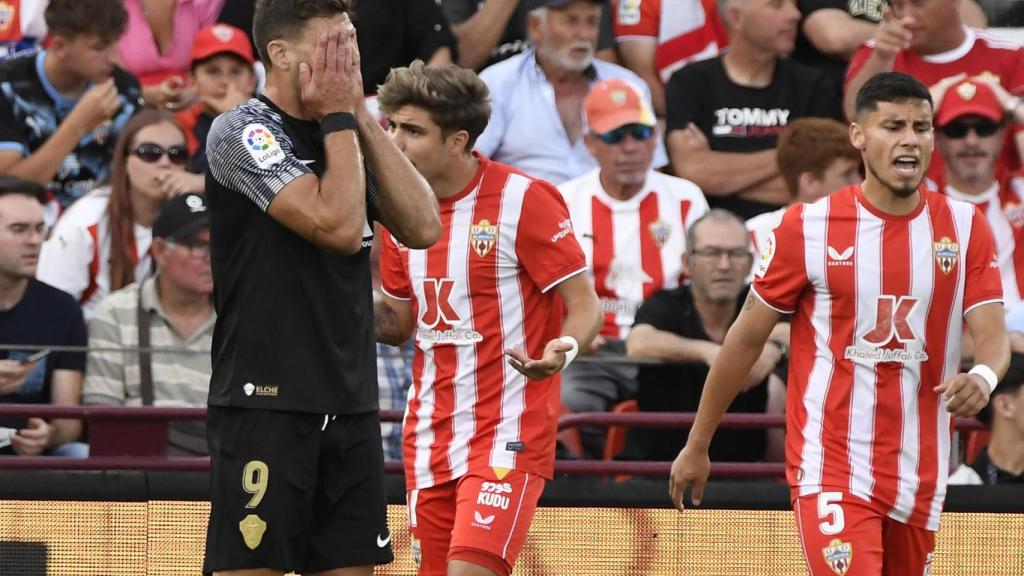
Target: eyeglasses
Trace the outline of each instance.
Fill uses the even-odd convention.
[[[599,137],[605,144],[617,144],[624,140],[627,134],[631,135],[634,140],[641,141],[645,141],[651,138],[654,132],[654,127],[640,124],[629,124],[599,135]]]
[[[183,145],[175,145],[165,149],[160,145],[153,143],[141,143],[131,152],[136,156],[146,163],[157,163],[165,153],[172,163],[178,165],[184,165],[189,161],[189,156],[187,147]]]
[[[731,263],[740,262],[752,258],[751,252],[746,248],[735,248],[729,249],[718,247],[707,247],[703,248],[691,250],[691,254],[697,257],[711,261],[717,262],[724,256],[728,256]]]
[[[189,255],[194,258],[204,258],[210,255],[210,244],[208,241],[198,240],[190,240],[186,239],[178,240],[171,240],[169,239],[165,242],[170,246],[180,246],[188,249]]]
[[[947,138],[956,139],[964,138],[969,131],[973,130],[978,137],[988,137],[993,135],[1002,128],[1002,124],[990,121],[981,121],[974,124],[958,122],[952,122],[947,124],[939,129]]]

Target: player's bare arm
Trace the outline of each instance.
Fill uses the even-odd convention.
[[[985,366],[993,372],[997,380],[1003,377],[1009,364],[1010,354],[1010,347],[1005,326],[1002,303],[994,302],[973,308],[965,316],[968,328],[974,340],[974,350],[975,366]],[[976,368],[970,373],[960,373],[935,388],[947,401],[947,410],[957,417],[970,417],[975,415],[987,404],[991,390],[990,385]]]
[[[554,288],[565,303],[568,313],[562,327],[561,336],[574,339],[579,347],[587,347],[599,332],[601,324],[600,305],[590,279],[586,274],[577,274],[560,283]],[[567,363],[567,353],[572,353],[573,345],[566,340],[559,338],[548,342],[539,361],[529,358],[523,351],[516,348],[506,350],[510,365],[515,369],[529,378],[536,380],[547,378],[563,369]]]
[[[365,178],[358,138],[354,130],[330,132],[323,140],[327,165],[320,180],[309,174],[295,179],[278,193],[268,208],[269,215],[309,241],[326,249],[352,254],[362,249],[363,234],[366,227]],[[299,63],[300,93],[303,105],[318,121],[332,113],[351,113],[362,101],[362,84],[353,26],[346,19],[342,25],[331,29],[318,38],[312,63]]]
[[[699,506],[710,471],[708,452],[712,437],[725,411],[745,385],[752,366],[760,356],[767,340],[780,317],[780,313],[761,302],[751,291],[738,317],[726,335],[720,352],[711,367],[706,381],[695,421],[685,446],[672,464],[670,476],[669,494],[676,509],[683,510],[683,496],[686,489],[692,487],[691,501]]]
[[[401,345],[411,337],[414,327],[415,320],[412,310],[411,301],[397,299],[375,291],[373,295],[374,313],[374,324],[376,341],[394,346]]]

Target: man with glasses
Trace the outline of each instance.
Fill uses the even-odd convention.
[[[638,373],[638,403],[640,411],[696,412],[709,368],[719,352],[726,333],[738,315],[749,288],[745,281],[753,259],[744,222],[727,210],[713,209],[687,229],[687,249],[681,260],[689,278],[689,284],[658,292],[644,302],[636,314],[636,322],[625,341],[629,356],[661,359],[665,364],[640,366]],[[751,371],[743,391],[731,405],[729,412],[765,412],[769,402],[768,380],[782,356],[783,341],[772,339],[773,345],[766,346]],[[668,461],[673,459],[688,436],[688,429],[631,429],[627,435],[626,455],[632,459]],[[751,430],[722,430],[709,447],[713,461],[757,461],[763,459],[768,442],[765,429]]]
[[[936,107],[936,145],[945,163],[944,169],[932,184],[934,188],[953,198],[975,204],[985,216],[994,236],[1003,289],[1004,306],[1008,314],[1024,297],[1024,178],[998,166],[1008,124],[1004,119],[1004,106],[1000,99],[1012,99],[998,83],[981,79],[968,79],[957,83],[945,91]]]
[[[677,288],[685,277],[681,259],[686,247],[686,232],[690,225],[709,210],[700,188],[691,182],[651,170],[657,132],[655,115],[637,87],[624,80],[613,79],[596,82],[583,102],[587,129],[585,143],[599,167],[558,187],[568,205],[576,237],[584,250],[602,308],[604,325],[592,348],[598,358],[625,355],[625,340],[640,304],[659,290]],[[581,363],[570,366],[563,374],[561,398],[564,405],[575,412],[607,411],[616,403],[636,397],[636,366],[622,363]],[[584,428],[581,432],[586,456],[601,456],[605,430]]]
[[[209,219],[205,198],[200,194],[187,193],[168,200],[154,223],[152,253],[157,270],[156,275],[112,293],[97,304],[88,326],[90,348],[100,349],[89,354],[82,404],[117,406],[201,407],[206,405],[211,371],[211,346],[216,315],[212,303],[213,282],[210,264]],[[203,455],[207,453],[205,424],[200,422],[175,422],[169,432],[169,454],[174,455]],[[147,353],[119,349],[133,346],[184,349],[180,352]]]

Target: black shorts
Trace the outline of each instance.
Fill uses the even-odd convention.
[[[388,527],[379,418],[377,413],[331,417],[317,414],[209,406],[207,422],[211,461],[211,511],[207,536],[204,572],[261,568],[307,573],[347,567],[383,564],[393,560]]]

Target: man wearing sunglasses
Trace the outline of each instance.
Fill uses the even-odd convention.
[[[1008,124],[1004,119],[1004,108],[991,83],[975,79],[968,79],[955,84],[944,92],[935,117],[937,147],[945,163],[944,169],[932,184],[936,189],[952,197],[978,206],[992,229],[1000,268],[1005,307],[1008,312],[1024,297],[1024,195],[1024,178],[1014,175],[998,164]]]
[[[155,275],[110,294],[96,305],[88,326],[90,348],[109,350],[148,343],[153,346],[189,349],[194,353],[163,353],[150,355],[96,351],[89,355],[82,404],[117,406],[201,407],[205,405],[209,389],[212,339],[216,315],[212,304],[213,281],[210,265],[209,217],[205,198],[200,194],[188,193],[173,198],[164,205],[153,225],[152,255],[157,271]],[[203,422],[174,422],[169,429],[169,454],[174,455],[207,455],[206,428]]]
[[[625,341],[641,303],[659,290],[677,288],[684,277],[681,257],[686,248],[686,234],[691,224],[709,210],[701,190],[692,182],[653,171],[651,165],[658,135],[654,113],[638,88],[625,80],[613,79],[596,82],[583,102],[587,128],[584,141],[599,167],[559,187],[568,206],[576,236],[585,253],[601,304],[604,320],[601,332],[592,347],[598,357],[625,355]],[[575,412],[607,411],[616,403],[636,396],[636,365],[604,363],[574,363],[563,373],[561,402]],[[588,457],[601,457],[604,437],[603,429],[582,429],[582,440]]]

